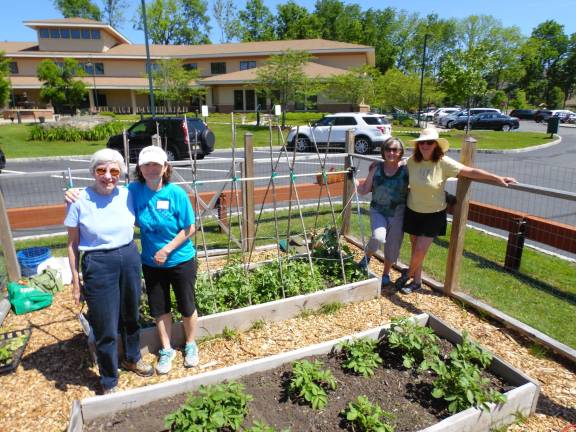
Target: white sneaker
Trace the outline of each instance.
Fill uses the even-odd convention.
[[[184,366],[188,368],[196,366],[199,364],[199,359],[198,348],[196,342],[186,343],[185,349]]]
[[[159,359],[155,369],[158,374],[167,374],[171,370],[172,366],[172,360],[176,357],[176,353],[174,349],[168,348],[170,349],[161,349],[159,352]]]

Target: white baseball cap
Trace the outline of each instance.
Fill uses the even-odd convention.
[[[167,155],[163,149],[157,146],[149,146],[142,149],[139,154],[138,163],[139,166],[149,163],[155,163],[163,165],[167,162]]]

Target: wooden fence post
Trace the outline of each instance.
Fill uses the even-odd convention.
[[[228,225],[228,206],[226,200],[226,196],[222,193],[217,200],[215,206],[217,209],[218,214],[218,218],[223,225]],[[219,224],[219,232],[223,233],[225,232],[222,226]]]
[[[454,208],[450,241],[449,245],[444,286],[444,293],[450,295],[453,291],[457,289],[461,266],[465,233],[469,207],[469,189],[471,184],[471,180],[466,178],[459,178],[457,184],[456,197],[457,201]],[[469,166],[473,166],[476,148],[476,140],[470,136],[466,136],[462,148],[460,162]]]
[[[9,220],[2,191],[0,193],[0,239],[5,259],[8,278],[8,280],[16,281],[21,278],[21,270],[17,258]]]
[[[243,234],[244,236],[242,240],[244,251],[249,251],[253,249],[254,238],[255,234],[254,193],[254,181],[251,180],[241,182],[242,186],[243,214]],[[245,133],[244,138],[244,160],[242,174],[246,178],[254,177],[253,137],[253,134],[249,133]]]
[[[351,202],[354,192],[354,178],[346,175],[344,180],[343,201],[342,224],[341,235],[348,235],[350,231],[350,225],[352,204]],[[353,130],[348,130],[346,133],[345,150],[347,154],[345,158],[345,170],[349,170],[352,166],[352,159],[354,151],[354,147],[355,135]]]
[[[512,225],[508,238],[505,260],[504,267],[509,270],[518,270],[520,266],[524,246],[526,227],[526,220],[523,218],[513,218]]]

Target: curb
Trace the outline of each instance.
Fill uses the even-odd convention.
[[[562,138],[560,135],[554,134],[555,140],[545,144],[526,148],[518,149],[499,150],[491,149],[477,149],[476,153],[495,154],[506,154],[521,153],[539,150],[551,147],[562,142]],[[72,158],[90,158],[92,155],[67,155],[65,156],[39,157],[17,158],[13,158],[7,159],[8,161],[19,162],[48,161],[53,160],[64,160]],[[226,152],[232,151],[230,149],[216,149],[211,154]],[[460,153],[461,149],[449,149],[448,152],[456,153]],[[271,150],[278,151],[283,147],[279,146],[273,146]],[[264,148],[268,149],[270,147],[255,147],[255,149]],[[243,151],[243,149],[237,149],[237,151]],[[572,126],[566,126],[570,128]]]

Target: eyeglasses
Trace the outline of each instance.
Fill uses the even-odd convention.
[[[436,144],[436,141],[434,140],[428,140],[424,141],[418,141],[418,144],[421,145],[431,145]]]
[[[95,169],[95,173],[100,176],[104,175],[108,172],[109,172],[111,176],[116,177],[120,176],[121,171],[117,168],[110,168],[108,169],[103,167],[99,167]]]
[[[384,150],[385,152],[396,153],[400,153],[401,151],[401,149],[399,148],[385,148]]]

